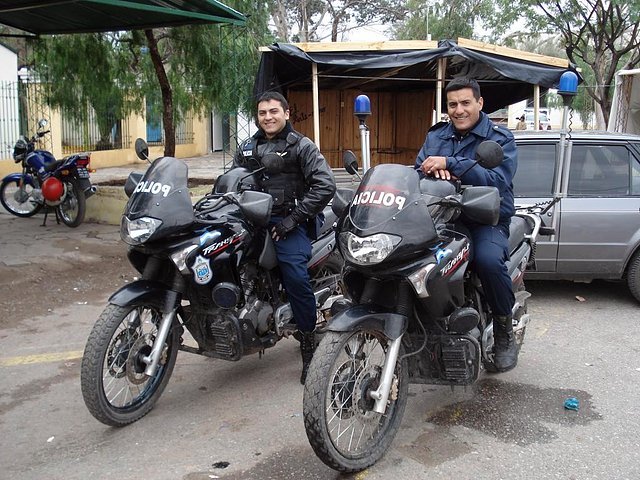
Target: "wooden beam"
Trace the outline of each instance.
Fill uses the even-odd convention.
[[[538,54],[500,46],[463,38],[458,38],[457,42],[458,46],[471,49],[513,58],[539,63],[565,68],[569,68],[569,61],[565,59]]]
[[[299,48],[305,52],[339,52],[362,51],[381,51],[404,50],[424,50],[433,49],[438,47],[438,41],[409,40],[407,41],[388,41],[366,42],[316,42],[294,43],[290,44]],[[269,47],[260,47],[259,51],[271,51]]]

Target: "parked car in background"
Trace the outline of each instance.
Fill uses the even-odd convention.
[[[525,121],[527,126],[525,130],[546,130],[550,129],[550,114],[548,108],[540,108],[538,118],[539,122],[537,128],[534,124],[534,108],[525,108],[523,113],[525,117]]]
[[[575,132],[571,134],[571,149],[561,162],[559,132],[547,131],[518,131],[514,133],[518,147],[518,169],[513,182],[517,205],[526,205],[561,198],[544,217],[545,226],[555,226],[556,234],[551,237],[541,237],[537,245],[536,270],[527,272],[528,278],[585,281],[600,279],[625,281],[634,297],[640,302],[640,135],[620,134],[605,132]]]

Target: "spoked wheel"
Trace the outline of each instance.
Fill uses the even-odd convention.
[[[40,211],[43,205],[32,198],[33,186],[25,182],[21,187],[18,181],[8,181],[1,184],[0,191],[0,201],[5,209],[12,214],[19,217],[31,217]]]
[[[400,425],[407,401],[408,381],[406,361],[397,362],[391,390],[385,413],[381,414],[374,411],[374,401],[369,394],[378,388],[386,354],[388,341],[382,332],[374,330],[360,330],[346,333],[327,332],[314,354],[305,385],[303,407],[305,428],[310,443],[317,456],[326,464],[337,471],[348,473],[360,471],[373,464],[382,457],[391,444]],[[400,357],[404,353],[401,347]]]
[[[56,207],[58,215],[65,225],[73,228],[79,226],[84,219],[86,208],[86,200],[84,192],[81,189],[77,180],[73,178],[66,178],[64,181],[66,189],[66,193],[64,198],[60,204]]]
[[[87,341],[82,361],[81,372],[81,388],[85,403],[91,414],[102,423],[112,426],[124,426],[137,420],[145,415],[151,410],[163,391],[172,373],[176,360],[180,339],[179,328],[172,327],[161,355],[160,364],[154,376],[150,377],[144,373],[146,365],[141,358],[150,355],[162,314],[150,307],[131,307],[125,308],[114,305],[108,305],[96,322]]]

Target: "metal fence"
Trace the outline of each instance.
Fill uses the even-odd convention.
[[[0,159],[11,158],[15,142],[20,135],[30,136],[36,132],[38,121],[43,118],[49,121],[51,116],[50,109],[44,102],[43,88],[40,83],[21,79],[17,82],[0,81]],[[93,151],[131,148],[133,144],[127,119],[119,119],[114,116],[107,118],[97,118],[94,110],[89,106],[85,120],[79,121],[61,112],[61,132],[55,132],[62,137],[62,153],[69,154],[84,151]],[[193,114],[189,113],[176,123],[176,144],[189,144],[194,142]],[[147,123],[147,137],[149,145],[163,145],[165,140],[161,119]],[[39,140],[39,148],[52,149],[51,137],[47,135]]]
[[[94,151],[131,148],[132,142],[129,132],[129,125],[127,121],[111,116],[99,122],[93,109],[89,108],[86,121],[80,122],[62,114],[62,150],[64,154],[68,154],[83,151]]]
[[[49,109],[39,101],[40,96],[40,85],[21,81],[16,82],[6,81],[0,81],[0,158],[12,158],[13,146],[20,135],[29,136],[33,135],[37,129],[37,124],[40,119],[50,120]],[[39,140],[40,148],[51,149],[51,141],[48,135]]]
[[[194,142],[195,136],[193,125],[193,113],[189,113],[178,121],[175,126],[175,135],[176,145],[186,144],[190,144]],[[164,145],[164,131],[162,119],[152,119],[152,116],[147,111],[147,143],[152,146],[157,146]]]

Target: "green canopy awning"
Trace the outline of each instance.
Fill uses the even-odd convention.
[[[0,0],[0,23],[37,35],[44,34],[79,33],[130,30],[204,23],[229,23],[237,25],[245,25],[246,19],[244,15],[215,0]]]

